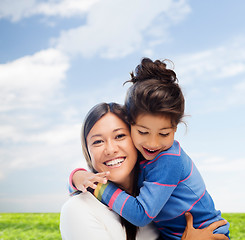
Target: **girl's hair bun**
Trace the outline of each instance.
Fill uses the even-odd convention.
[[[137,82],[152,79],[160,80],[161,82],[165,84],[174,83],[178,81],[176,75],[176,74],[173,70],[165,68],[168,66],[165,62],[169,62],[173,64],[170,60],[162,60],[164,61],[157,60],[153,62],[151,59],[147,58],[143,58],[140,64],[135,68],[135,72],[130,72],[131,78],[128,82],[136,83]]]

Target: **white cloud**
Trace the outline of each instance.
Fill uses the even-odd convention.
[[[234,107],[243,106],[245,105],[244,91],[245,91],[245,51],[244,47],[245,41],[245,36],[241,37],[241,36],[228,40],[230,41],[225,42],[218,47],[197,52],[193,54],[187,54],[176,57],[175,61],[175,69],[181,86],[183,86],[184,93],[188,102],[187,109],[191,109],[192,113],[200,114],[204,115],[213,113],[214,112],[224,112]]]
[[[139,49],[148,52],[156,45],[160,44],[169,39],[168,28],[184,19],[186,15],[190,12],[190,8],[185,0],[165,0],[164,2],[160,0],[137,0],[133,1],[127,0],[120,0],[116,1],[112,0],[69,0],[55,1],[51,0],[47,1],[28,0],[20,1],[15,0],[11,2],[11,5],[5,0],[0,3],[0,18],[9,18],[13,21],[18,21],[24,18],[36,15],[68,17],[77,16],[84,16],[85,12],[87,15],[86,25],[77,28],[62,32],[60,38],[53,40],[55,46],[62,50],[71,54],[81,54],[86,57],[94,56],[96,54],[104,58],[113,58],[126,56]]]
[[[245,170],[245,159],[240,158],[238,159],[232,159],[232,160],[221,157],[214,156],[210,156],[204,155],[201,157],[201,155],[199,155],[200,158],[199,159],[196,163],[201,171],[210,172],[214,172],[218,173],[218,172],[222,173],[233,172],[244,172]]]
[[[14,22],[19,21],[24,18],[30,17],[39,14],[45,16],[56,16],[65,17],[80,16],[87,12],[92,6],[94,4],[100,0],[63,0],[57,1],[51,0],[47,1],[29,0],[11,0],[11,5],[8,0],[1,0],[0,5],[0,18],[8,18]]]
[[[27,141],[31,143],[37,142],[50,145],[55,145],[59,146],[67,144],[76,140],[79,142],[80,138],[81,126],[81,124],[75,124],[73,125],[60,125],[48,131],[44,131],[38,134],[32,135],[27,138],[29,139],[24,139]]]
[[[235,106],[241,105],[245,105],[245,99],[244,95],[245,91],[245,80],[244,80],[234,85],[231,90],[229,94],[228,93],[227,101],[227,105],[232,106],[237,105]],[[245,77],[243,78],[245,79]]]
[[[44,166],[55,164],[67,166],[71,167],[73,163],[85,167],[86,163],[82,159],[81,142],[80,138],[82,122],[83,118],[90,108],[99,102],[108,102],[112,101],[123,102],[125,94],[126,88],[122,86],[120,91],[118,83],[124,81],[121,79],[113,79],[101,89],[96,89],[92,92],[84,92],[80,97],[80,102],[86,102],[86,104],[69,107],[63,107],[56,105],[59,109],[57,113],[58,123],[54,125],[53,123],[46,123],[43,118],[42,114],[32,112],[25,116],[22,112],[16,113],[16,115],[9,114],[1,118],[2,123],[0,127],[0,142],[7,147],[0,150],[0,177],[4,178],[13,171],[27,169],[33,169]],[[47,102],[45,106],[51,103]]]
[[[176,62],[175,63],[178,75],[182,83],[187,84],[192,84],[197,82],[206,81],[222,80],[227,78],[234,77],[240,74],[245,74],[245,51],[244,47],[245,41],[245,36],[233,39],[229,41],[218,47],[206,50],[192,54],[186,54],[176,58]]]
[[[46,102],[62,87],[62,82],[65,78],[66,71],[68,70],[69,66],[68,58],[58,50],[52,49],[46,49],[48,50],[41,51],[31,56],[25,56],[12,62],[0,65],[0,111],[4,111],[21,107],[36,107],[44,102]]]
[[[62,32],[61,37],[53,41],[56,46],[60,49],[71,54],[77,54],[79,53],[86,57],[90,57],[96,54],[105,58],[110,58],[123,57],[130,54],[136,50],[147,46],[157,42],[158,44],[164,42],[168,36],[167,31],[170,26],[181,20],[191,11],[185,0],[176,1],[168,0],[164,1],[158,0],[135,0],[137,1],[123,0],[118,1],[110,0],[105,0],[99,2],[92,7],[87,16],[87,24],[74,29]],[[146,34],[149,39],[144,41],[144,34]]]
[[[86,167],[86,163],[83,157],[80,136],[81,128],[81,124],[64,124],[43,131],[39,130],[39,132],[33,133],[28,133],[28,130],[22,129],[21,130],[15,129],[11,129],[7,136],[1,136],[0,140],[3,146],[0,150],[0,180],[4,179],[14,172],[18,172],[29,169],[38,170],[38,168],[52,166],[60,167],[67,170],[67,177],[71,170],[78,166]]]
[[[122,102],[125,94],[126,88],[121,87],[120,91],[118,87],[118,80],[121,84],[123,80],[113,79],[105,85],[103,89],[96,89],[92,92],[85,91],[79,98],[79,102],[86,102],[86,104],[69,106],[65,106],[58,104],[52,105],[50,97],[59,91],[62,84],[62,80],[67,68],[66,59],[56,51],[50,50],[17,60],[11,63],[7,66],[3,64],[1,73],[3,77],[0,79],[5,79],[1,84],[0,91],[5,88],[5,94],[18,93],[18,98],[16,102],[3,102],[2,108],[6,110],[2,112],[1,119],[0,134],[0,141],[3,146],[0,151],[0,179],[3,179],[14,171],[21,171],[25,169],[33,169],[54,164],[67,166],[71,167],[74,162],[78,165],[86,166],[82,156],[80,135],[82,122],[83,118],[90,108],[99,102],[106,101],[115,101]],[[25,111],[18,111],[17,107],[21,106],[22,110],[33,95],[34,96],[31,103]],[[45,107],[40,111],[36,111],[37,102]],[[47,118],[55,118],[60,120],[55,125],[53,121],[46,120]],[[29,68],[34,68],[33,73],[27,74]],[[50,109],[51,116],[47,115],[45,109]],[[35,101],[38,94],[40,101]],[[55,73],[50,73],[50,67]],[[31,80],[34,78],[37,82]],[[52,112],[55,111],[55,117]],[[13,109],[16,111],[8,111]],[[43,117],[43,112],[46,117]]]
[[[31,56],[26,56],[11,62],[0,65],[0,107],[1,115],[0,122],[1,124],[0,129],[1,133],[0,140],[2,147],[0,151],[0,178],[3,179],[11,170],[33,168],[40,166],[45,166],[57,161],[66,161],[69,157],[68,149],[74,149],[72,147],[68,148],[64,147],[75,141],[75,129],[77,128],[72,125],[63,125],[59,123],[60,127],[52,127],[48,122],[51,117],[46,114],[50,111],[54,113],[56,109],[51,107],[61,100],[60,92],[69,66],[69,59],[59,51],[55,49],[49,49],[38,52]],[[61,145],[65,148],[60,150]],[[47,117],[42,117],[44,113]],[[43,109],[47,109],[45,113]],[[78,145],[78,152],[80,146]]]
[[[35,0],[24,0],[18,1],[20,0],[15,0],[11,1],[11,5],[10,2],[7,0],[1,0],[0,3],[0,18],[9,18],[13,21],[17,21],[24,17],[29,16],[30,14],[31,9],[35,8],[36,2],[35,4]]]
[[[34,134],[23,133],[21,136],[23,137],[23,141],[21,143],[14,144],[11,142],[4,148],[0,149],[0,174],[1,178],[3,178],[13,171],[19,171],[25,169],[33,169],[38,168],[42,166],[54,166],[54,165],[66,167],[71,165],[72,162],[78,161],[82,161],[82,157],[80,134],[80,126],[74,126],[70,127],[68,126],[63,128],[58,134],[56,130],[46,130],[45,132]]]
[[[211,195],[214,200],[216,208],[221,210],[223,212],[244,212],[244,204],[245,192],[240,190],[243,188],[243,177],[245,169],[245,158],[230,158],[214,155],[210,155],[206,152],[204,153],[200,153],[192,154],[193,159],[197,159],[194,161],[204,180],[208,191]],[[236,204],[233,203],[236,202]]]
[[[58,126],[54,126],[50,129],[43,130],[36,128],[35,131],[31,131],[27,132],[28,130],[22,123],[14,125],[6,124],[2,124],[0,127],[1,136],[0,137],[0,141],[5,142],[20,143],[24,144],[25,143],[31,143],[29,144],[35,143],[53,145],[57,145],[61,146],[71,142],[75,140],[79,140],[81,128],[81,124],[59,124]],[[34,127],[30,126],[29,130]]]
[[[101,1],[99,0],[64,0],[58,2],[50,1],[37,4],[36,8],[31,12],[34,14],[42,14],[48,16],[56,16],[67,17],[78,16],[88,11],[96,2]]]

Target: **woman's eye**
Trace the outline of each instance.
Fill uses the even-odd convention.
[[[138,129],[138,133],[141,135],[145,135],[149,133],[147,132],[143,132],[139,130]]]
[[[126,134],[118,134],[116,137],[116,139],[120,139],[126,136]]]
[[[163,134],[164,133],[160,133],[160,136],[165,137],[169,136],[169,133]]]
[[[93,145],[97,145],[103,142],[101,141],[103,140],[97,140],[93,142]]]

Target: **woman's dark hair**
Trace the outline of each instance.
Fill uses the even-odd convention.
[[[184,115],[185,100],[181,89],[178,84],[178,80],[174,71],[166,68],[167,66],[165,62],[168,60],[163,61],[157,60],[153,62],[150,58],[143,58],[140,64],[136,67],[135,72],[131,72],[131,78],[128,82],[132,82],[133,84],[128,90],[127,95],[125,101],[125,105],[127,112],[128,120],[131,125],[135,124],[137,116],[140,114],[158,114],[170,117],[173,127],[175,127],[181,122]]]
[[[93,168],[87,145],[87,137],[89,133],[93,127],[96,123],[98,121],[109,112],[114,114],[130,127],[126,119],[126,115],[125,108],[122,106],[116,103],[102,103],[95,105],[88,113],[85,118],[82,128],[82,135],[81,133],[82,145],[83,153],[87,163],[90,170],[96,173],[96,170]],[[127,238],[127,240],[135,240],[137,231],[138,228],[123,218],[121,216],[121,222],[123,226],[125,226]],[[137,186],[138,178],[139,165],[137,160],[134,170],[133,192],[129,194],[135,196],[139,195],[138,194],[138,190]]]

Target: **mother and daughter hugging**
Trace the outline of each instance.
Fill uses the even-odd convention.
[[[216,210],[213,201],[206,188],[203,180],[193,161],[181,147],[179,142],[175,140],[175,134],[179,123],[183,122],[185,103],[183,94],[174,71],[167,68],[166,61],[154,60],[143,58],[141,62],[131,74],[131,80],[127,81],[133,84],[128,90],[123,106],[116,103],[100,103],[93,107],[86,116],[82,128],[82,149],[90,171],[80,168],[73,170],[70,176],[70,191],[75,193],[64,205],[61,210],[60,225],[62,239],[67,240],[91,239],[108,240],[128,240],[179,239],[186,240],[229,239],[229,223],[221,217],[221,212]]]

